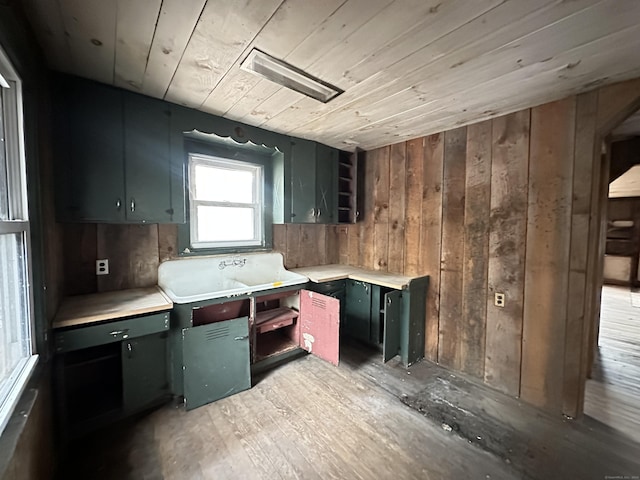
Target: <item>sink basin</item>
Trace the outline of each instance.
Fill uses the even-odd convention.
[[[288,271],[284,267],[282,253],[256,253],[241,255],[221,255],[173,260],[162,263],[158,270],[158,284],[174,303],[187,303],[211,299],[235,296],[280,287],[307,283],[308,277]]]

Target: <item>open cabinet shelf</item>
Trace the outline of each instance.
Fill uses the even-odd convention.
[[[338,177],[338,204],[337,208],[338,216],[338,223],[356,223],[361,215],[361,209],[359,206],[363,195],[358,191],[362,189],[362,182],[360,178],[362,171],[363,152],[359,150],[349,155],[342,151],[338,166],[339,170]]]

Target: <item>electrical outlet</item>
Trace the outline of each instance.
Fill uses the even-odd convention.
[[[504,307],[505,305],[505,294],[503,293],[495,293],[494,300],[494,302],[495,306],[500,307]]]
[[[96,260],[96,275],[108,275],[109,273],[109,263],[108,259],[99,259],[101,260]]]

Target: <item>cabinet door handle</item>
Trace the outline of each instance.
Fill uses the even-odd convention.
[[[316,216],[319,217],[321,216],[321,211],[319,207],[317,210]]]
[[[130,204],[130,208],[131,212],[134,212],[135,210],[135,200],[132,196]]]
[[[245,336],[237,336],[233,339],[236,341],[241,341],[246,340],[250,337],[247,335]]]
[[[116,208],[119,212],[120,211],[122,204],[121,200],[119,197],[116,201]]]
[[[109,335],[114,336],[112,337],[117,337],[121,335],[124,337],[122,338],[126,338],[128,333],[129,329],[124,329],[122,330],[115,330],[110,332]]]
[[[128,357],[130,360],[133,356],[133,350],[131,342],[127,342],[127,347]]]

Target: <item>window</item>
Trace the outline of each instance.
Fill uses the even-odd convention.
[[[0,52],[0,433],[4,428],[36,363],[37,357],[33,352],[31,337],[32,321],[32,298],[31,291],[29,226],[26,195],[26,184],[22,122],[22,106],[21,83],[1,49]]]
[[[189,157],[190,209],[190,221],[191,247],[199,248],[261,246],[263,242],[264,218],[264,173],[262,165],[193,153]]]

